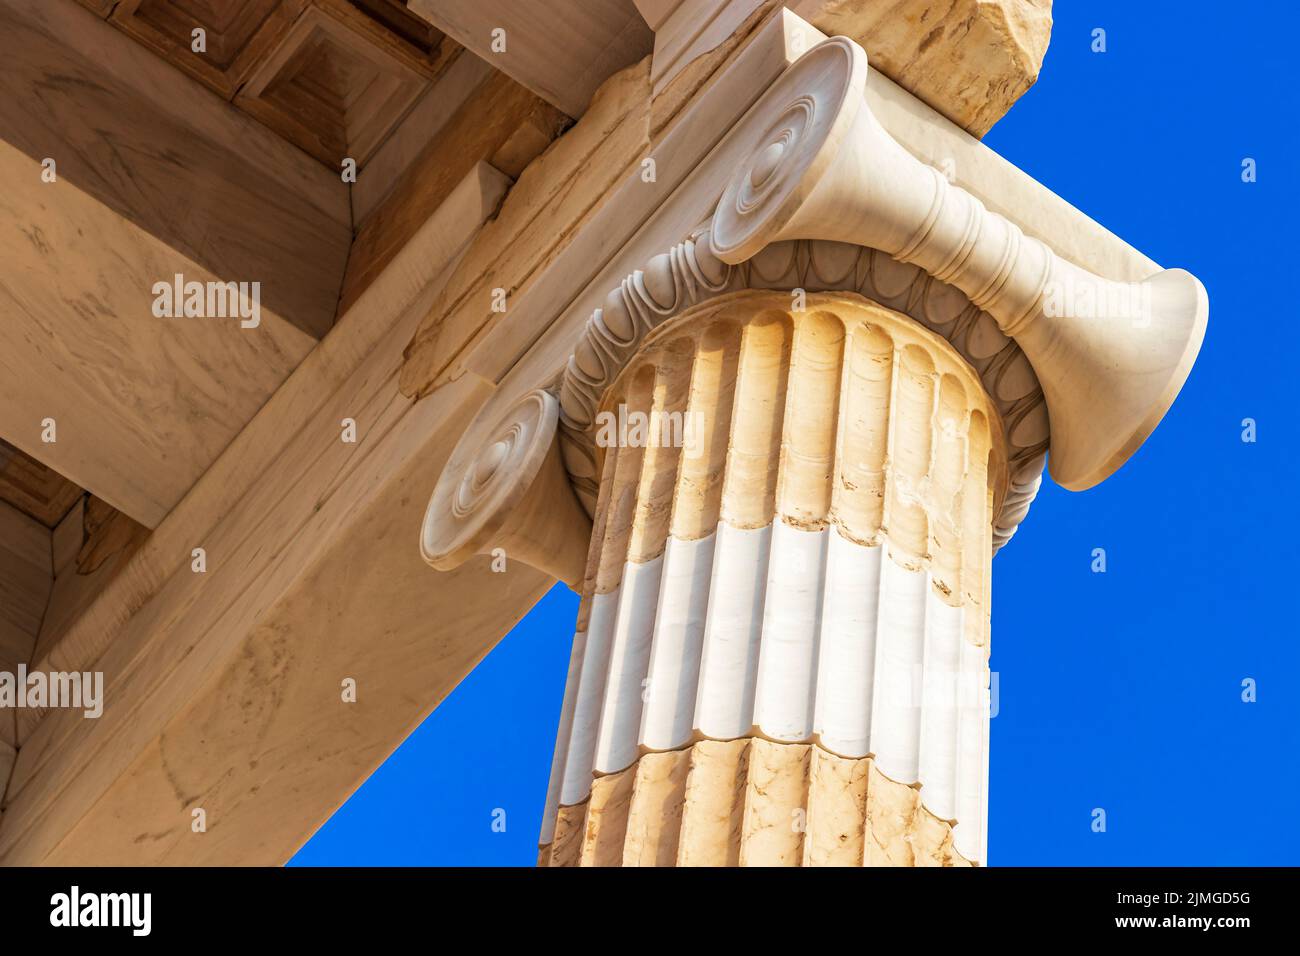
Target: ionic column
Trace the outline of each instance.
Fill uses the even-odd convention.
[[[548,865],[962,865],[984,860],[987,775],[989,592],[992,520],[1007,485],[1002,422],[975,373],[950,344],[907,317],[852,294],[812,294],[798,312],[787,293],[738,292],[695,306],[651,333],[604,395],[597,432],[600,487],[539,858]]]

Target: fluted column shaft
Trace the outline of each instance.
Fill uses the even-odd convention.
[[[987,766],[989,588],[993,514],[1006,485],[1003,427],[978,378],[951,345],[908,318],[853,294],[810,295],[797,312],[790,294],[744,291],[695,307],[653,332],[605,394],[597,429],[601,484],[542,837],[541,862],[553,865],[951,865],[983,861]]]

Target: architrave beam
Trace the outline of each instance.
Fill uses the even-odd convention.
[[[332,325],[351,234],[347,186],[331,173],[71,0],[0,0],[0,175],[13,186],[0,199],[0,258],[7,264],[0,288],[0,436],[148,527],[156,526]],[[173,283],[177,274],[187,281],[260,283],[260,323],[242,328],[239,318],[155,316],[155,283]],[[57,423],[53,442],[43,432],[46,418]]]
[[[654,37],[630,0],[552,0],[546,3],[521,3],[516,0],[410,0],[410,9],[566,114],[578,119],[585,111],[596,89],[613,73],[650,53]]]

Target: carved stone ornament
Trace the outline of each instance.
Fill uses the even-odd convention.
[[[731,179],[711,220],[679,245],[630,274],[591,317],[563,377],[560,395],[565,460],[580,496],[590,511],[596,480],[591,417],[602,393],[648,331],[697,302],[740,288],[856,292],[906,314],[949,339],[979,374],[1005,420],[1012,483],[995,524],[995,551],[1015,533],[1039,487],[1050,432],[1053,478],[1070,490],[1084,490],[1114,473],[1142,443],[1171,405],[1199,351],[1208,317],[1208,299],[1200,282],[1185,270],[1167,270],[1141,283],[1115,283],[1074,266],[905,151],[876,121],[863,96],[867,67],[864,51],[848,38],[835,37],[811,50],[770,87],[745,120],[766,125],[758,147]]]
[[[1138,283],[1113,282],[1073,265],[906,151],[879,124],[865,100],[867,56],[853,40],[834,36],[806,53],[771,85],[740,123],[763,131],[747,161],[735,171],[713,211],[701,210],[701,225],[676,246],[633,268],[590,317],[559,381],[559,438],[565,468],[588,515],[594,512],[598,477],[593,420],[603,394],[650,331],[701,301],[744,289],[856,293],[903,313],[947,339],[976,371],[1004,421],[1010,485],[994,523],[993,550],[1006,543],[1024,518],[1039,487],[1049,443],[1053,479],[1070,490],[1084,490],[1111,475],[1140,447],[1173,402],[1198,353],[1208,318],[1208,298],[1199,280],[1181,269],[1166,270]],[[464,551],[430,538],[435,506],[451,499],[440,483],[425,528],[426,554],[453,555]],[[468,480],[450,467],[442,483]]]
[[[576,588],[581,580],[590,523],[571,490],[554,442],[558,411],[556,399],[541,388],[524,395],[498,422],[485,443],[461,441],[448,462],[426,512],[421,533],[421,553],[427,563],[441,570],[452,570],[474,555],[493,554],[506,562],[518,559]]]
[[[1070,491],[1090,488],[1116,471],[1149,436],[1180,390],[1199,351],[1208,318],[1208,298],[1201,283],[1188,272],[1172,268],[1133,285],[1112,282],[1068,263],[964,190],[950,185],[939,171],[918,161],[887,134],[865,103],[866,54],[849,38],[835,37],[818,46],[771,87],[751,113],[775,115],[758,150],[734,176],[716,209],[712,235],[714,251],[723,262],[740,263],[771,243],[798,239],[834,240],[879,250],[959,289],[1024,349],[1043,386],[1052,425],[1051,474]],[[818,117],[822,103],[842,103],[833,120]],[[806,83],[797,77],[807,60]]]
[[[567,469],[588,511],[593,511],[598,478],[595,443],[595,413],[602,395],[650,331],[696,303],[739,290],[801,289],[808,293],[836,291],[854,292],[904,314],[949,340],[978,374],[1005,423],[1011,482],[995,523],[993,545],[996,551],[1014,534],[1039,487],[1048,439],[1048,418],[1042,390],[1030,364],[1019,346],[1002,332],[992,317],[978,309],[958,290],[911,266],[871,249],[843,243],[805,240],[774,243],[740,266],[725,266],[712,252],[707,226],[666,254],[654,258],[611,293],[604,307],[593,313],[562,379],[560,437]]]

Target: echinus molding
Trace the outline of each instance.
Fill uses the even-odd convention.
[[[565,371],[560,389],[561,448],[574,487],[589,513],[593,513],[596,491],[595,412],[601,396],[649,332],[694,305],[737,290],[801,289],[806,293],[850,290],[903,313],[947,339],[980,376],[1004,423],[1011,471],[1009,492],[994,522],[994,551],[1011,539],[1040,486],[1048,440],[1048,415],[1039,383],[1027,358],[988,313],[976,308],[963,293],[911,264],[899,262],[876,250],[845,243],[818,240],[778,241],[736,267],[724,263],[713,254],[707,225],[667,253],[653,258],[610,293],[604,307],[593,312]]]

